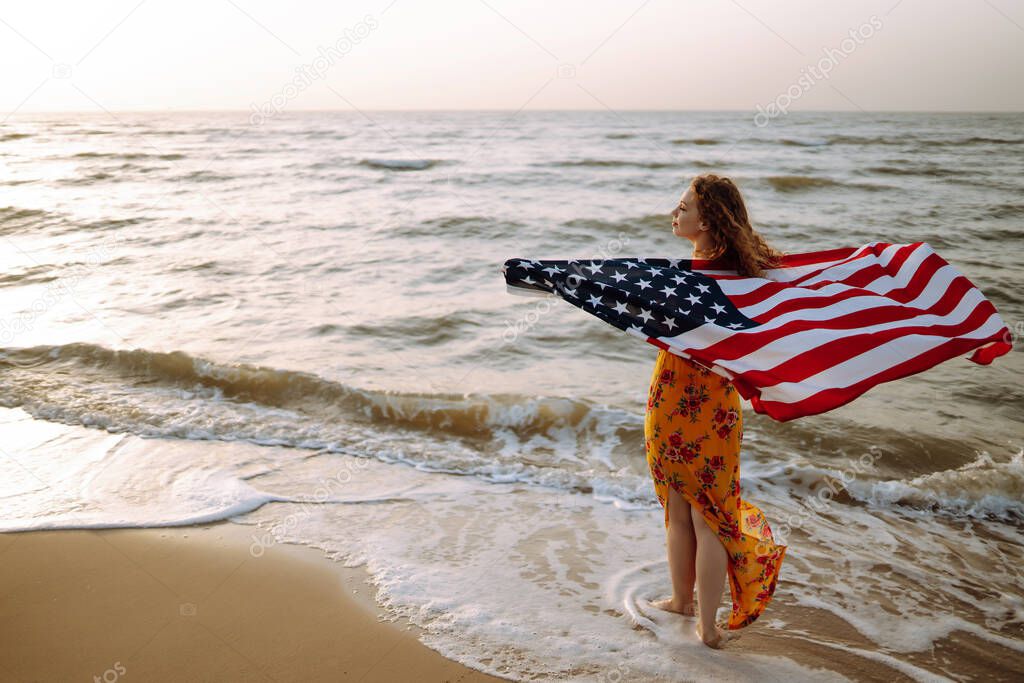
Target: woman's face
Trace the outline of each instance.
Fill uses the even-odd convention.
[[[698,238],[702,232],[699,227],[702,223],[696,207],[697,199],[691,184],[684,192],[675,208],[671,213],[673,235],[694,240]]]

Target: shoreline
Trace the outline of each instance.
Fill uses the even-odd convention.
[[[319,549],[287,543],[262,544],[259,556],[250,552],[254,537],[264,533],[260,526],[221,521],[184,526],[20,531],[0,534],[0,676],[5,680],[96,680],[113,683],[125,676],[148,681],[215,680],[253,680],[276,681],[340,680],[377,681],[414,680],[471,683],[498,683],[509,680],[478,671],[437,653],[418,640],[421,628],[403,619],[388,622],[374,599],[375,588],[363,566],[348,567],[328,559]],[[848,680],[909,680],[952,672],[978,678],[1010,674],[1019,658],[1007,649],[1008,659],[994,664],[992,644],[959,629],[941,638],[928,653],[885,653],[829,611],[777,601],[774,615],[803,627],[786,631],[773,617],[739,631],[745,637],[719,654],[779,656],[816,671],[824,679],[834,676]]]
[[[421,680],[478,683],[504,681],[446,658],[418,641],[419,628],[404,621],[379,620],[380,611],[365,567],[347,567],[327,559],[316,549],[281,543],[269,544],[257,558],[250,551],[252,527],[227,521],[190,526],[85,530],[38,530],[0,534],[0,676],[10,680],[120,680],[172,681],[191,680]]]
[[[212,680],[348,680],[371,681],[415,680],[469,683],[499,683],[506,680],[465,666],[430,649],[417,638],[423,630],[403,619],[389,622],[374,597],[376,589],[364,567],[344,567],[315,548],[279,542],[262,545],[258,556],[250,551],[254,537],[264,533],[260,526],[221,521],[191,525],[162,527],[18,531],[0,534],[0,676],[5,680],[97,680],[112,683],[125,676],[151,681]],[[778,656],[818,672],[822,679],[871,680],[914,680],[921,676],[955,673],[973,678],[1009,674],[1019,659],[1010,649],[998,665],[992,660],[993,644],[958,629],[938,640],[929,652],[887,654],[829,611],[779,600],[774,615],[803,627],[787,631],[773,617],[739,631],[745,637],[719,654]]]

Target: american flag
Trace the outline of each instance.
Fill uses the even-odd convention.
[[[1010,331],[993,305],[968,279],[924,242],[897,244],[870,242],[862,246],[783,255],[779,266],[765,271],[764,277],[742,277],[719,261],[655,258],[541,260],[512,258],[501,266],[509,293],[557,296],[608,323],[665,350],[690,359],[729,379],[754,410],[780,421],[821,413],[848,403],[876,385],[921,372],[951,358],[973,351],[968,360],[984,365],[1013,348]]]

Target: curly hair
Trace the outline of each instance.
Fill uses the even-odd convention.
[[[778,260],[785,254],[770,245],[750,224],[744,201],[738,188],[730,178],[710,173],[704,173],[695,177],[691,183],[696,196],[698,213],[708,226],[713,246],[709,251],[709,259],[725,258],[734,260],[738,274],[749,277],[764,277],[763,269],[778,265]]]

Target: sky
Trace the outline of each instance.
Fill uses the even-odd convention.
[[[0,4],[0,120],[18,112],[59,111],[232,110],[530,110],[831,110],[1022,111],[1024,102],[1024,0],[377,0],[371,1],[169,0],[47,1]]]

